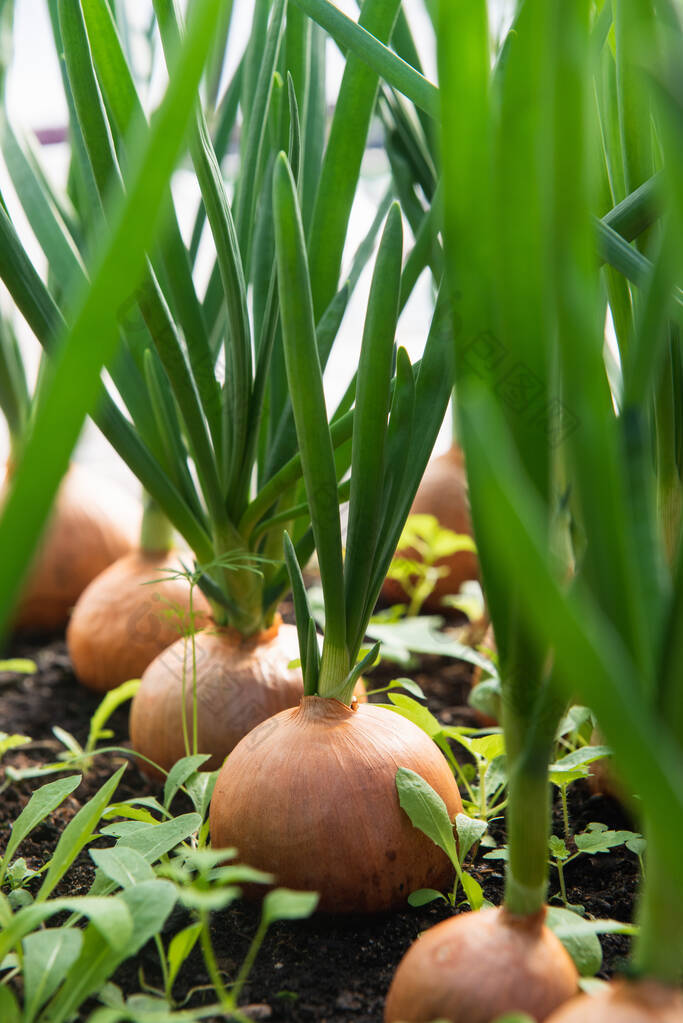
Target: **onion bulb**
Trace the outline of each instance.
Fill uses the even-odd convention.
[[[236,629],[211,627],[195,635],[195,650],[198,728],[198,752],[212,754],[203,769],[214,770],[221,766],[225,758],[248,732],[267,718],[298,703],[303,693],[301,668],[290,668],[289,664],[299,656],[296,628],[290,625],[282,625],[278,616],[272,628],[246,639]],[[158,656],[143,673],[141,685],[132,703],[130,717],[130,732],[133,748],[166,770],[185,755],[182,712],[184,679],[187,731],[192,735],[193,707],[193,655],[191,641],[180,639]]]
[[[190,628],[190,586],[185,578],[168,578],[166,572],[182,569],[176,553],[148,553],[138,550],[119,559],[91,582],[76,604],[67,631],[67,645],[76,676],[86,687],[101,692],[107,691],[132,678],[139,678],[155,657],[172,644]],[[197,629],[206,624],[210,611],[206,599],[196,586],[193,593],[194,622]]]
[[[683,1023],[683,991],[647,980],[638,982],[618,981],[607,985],[594,996],[582,995],[569,1001],[548,1018],[547,1023]]]
[[[83,469],[72,465],[61,483],[49,521],[21,595],[13,620],[14,628],[50,631],[64,628],[75,603],[88,584],[106,568],[134,546],[139,519],[133,503],[118,492],[113,501],[110,486],[108,499],[103,493],[103,481],[99,480],[95,486],[91,475]],[[116,517],[110,511],[113,503],[117,509]],[[0,507],[4,498],[0,494]]]
[[[295,889],[314,890],[320,894],[320,909],[333,912],[377,912],[402,905],[413,890],[425,887],[442,889],[452,881],[452,866],[444,853],[413,825],[399,803],[395,780],[397,768],[406,767],[418,773],[443,797],[452,820],[462,807],[458,788],[444,756],[421,729],[394,712],[371,704],[349,706],[331,698],[306,696],[296,708],[284,711],[259,725],[238,744],[219,773],[211,804],[210,822],[212,843],[217,847],[236,846],[243,861],[275,875],[278,884]]]
[[[502,908],[463,913],[441,923],[423,933],[407,952],[398,967],[388,994],[385,1010],[385,1023],[425,1023],[437,1019],[454,1023],[489,1023],[505,1013],[524,1012],[539,1022],[578,992],[578,974],[569,955],[559,940],[544,924],[545,911],[530,917],[515,917]]]
[[[459,534],[473,535],[468,496],[468,490],[463,451],[458,445],[453,445],[446,453],[429,462],[411,508],[411,514],[429,514],[436,517],[441,526]],[[448,572],[438,579],[433,590],[424,603],[423,609],[434,612],[443,612],[442,598],[449,594],[457,594],[465,581],[479,579],[477,555],[471,551],[459,551],[437,561],[435,565],[447,568]],[[383,597],[392,604],[405,601],[406,594],[398,581],[387,578],[382,588]],[[397,557],[420,558],[414,550],[398,550]]]

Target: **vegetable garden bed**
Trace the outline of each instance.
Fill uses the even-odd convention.
[[[277,923],[269,932],[252,969],[242,997],[243,1011],[254,1019],[330,1023],[380,1023],[386,993],[398,963],[420,932],[452,914],[445,902],[432,904],[374,917],[317,915],[306,920]],[[32,736],[32,744],[8,752],[3,759],[1,779],[0,828],[2,847],[10,824],[17,818],[29,795],[46,778],[14,781],[7,777],[7,766],[21,772],[53,761],[64,748],[52,731],[54,725],[67,731],[81,744],[86,741],[92,715],[99,703],[98,695],[85,691],[73,678],[63,639],[56,637],[46,644],[30,637],[13,640],[7,654],[33,659],[39,670],[33,675],[0,674],[0,716],[4,731]],[[606,854],[580,856],[565,871],[568,901],[582,904],[589,916],[631,921],[639,872],[638,858],[621,845]],[[411,675],[424,690],[430,709],[447,725],[473,725],[473,713],[467,702],[472,667],[463,662],[424,656]],[[21,851],[29,867],[37,868],[49,859],[60,833],[71,818],[124,760],[117,753],[97,756],[80,786],[30,835]],[[229,977],[237,974],[258,924],[259,907],[242,900],[212,917],[211,931],[219,967]],[[621,805],[609,796],[593,795],[587,783],[580,780],[568,788],[571,826],[578,832],[594,821],[616,830],[633,828]],[[141,983],[161,987],[158,953],[152,940],[135,959],[122,965],[112,979],[127,996],[141,991]],[[180,971],[173,993],[180,1005],[193,989],[211,984],[198,946]],[[492,903],[500,904],[503,891],[502,863],[484,860],[482,849],[470,870]],[[631,940],[624,935],[600,935],[604,959],[598,976],[607,978],[624,965]],[[57,894],[86,895],[94,876],[93,862],[85,850],[62,882]],[[132,757],[117,791],[117,800],[159,794],[162,788],[141,775]],[[111,743],[126,743],[128,707],[120,707],[107,723],[114,733]],[[164,942],[190,922],[186,910],[176,909],[164,927]],[[211,986],[190,996],[188,1008],[215,1001]],[[378,687],[397,673],[394,665],[383,664],[371,677]],[[505,841],[504,821],[499,818],[489,828],[499,846]],[[562,808],[557,797],[554,808],[554,832],[562,835]],[[84,1005],[78,1018],[85,1020],[96,1005],[92,1000]],[[551,872],[551,892],[558,891],[557,874]],[[192,808],[179,802],[173,805],[176,814]],[[109,845],[104,838],[94,844]]]

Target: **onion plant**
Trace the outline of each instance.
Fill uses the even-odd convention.
[[[305,696],[298,708],[281,712],[251,731],[229,756],[218,777],[211,810],[212,842],[236,844],[250,862],[273,873],[283,884],[318,890],[322,909],[340,912],[382,910],[405,902],[411,886],[431,878],[446,879],[453,868],[442,850],[411,826],[399,803],[394,780],[397,765],[422,773],[442,797],[452,818],[462,807],[457,787],[442,753],[417,726],[385,708],[357,702],[353,694],[360,673],[374,662],[379,644],[363,656],[361,646],[381,586],[444,415],[451,388],[452,332],[448,308],[438,301],[420,367],[413,367],[404,349],[398,348],[393,382],[392,369],[401,284],[402,222],[398,205],[390,209],[377,256],[368,303],[358,375],[352,442],[348,530],[343,554],[332,432],[325,407],[321,368],[316,345],[313,294],[295,178],[284,152],[276,160],[273,179],[273,207],[285,361],[322,585],[325,619],[321,652],[294,545],[288,540],[286,554],[293,587]]]
[[[5,622],[51,502],[88,409],[93,408],[100,392],[99,377],[102,366],[112,358],[117,343],[116,311],[135,287],[145,248],[151,243],[161,208],[161,195],[176,163],[186,125],[192,111],[192,96],[199,80],[220,5],[219,0],[204,0],[194,8],[191,30],[152,131],[131,140],[129,160],[129,185],[126,197],[110,197],[107,206],[111,227],[109,232],[94,243],[89,281],[71,281],[65,304],[68,314],[69,329],[16,238],[3,205],[3,276],[17,303],[55,354],[51,374],[16,471],[14,485],[5,504],[0,529],[3,558],[0,580],[0,621]],[[113,402],[101,400],[102,417],[124,427]]]
[[[163,195],[164,227],[149,253],[139,285],[119,307],[120,350],[106,366],[127,412],[122,413],[106,390],[94,418],[195,555],[195,578],[233,655],[236,643],[244,655],[277,638],[276,607],[289,586],[283,562],[283,533],[287,527],[302,564],[311,555],[313,542],[290,396],[286,384],[270,198],[270,187],[276,151],[286,148],[297,179],[312,271],[312,292],[318,356],[323,370],[352,292],[387,207],[385,202],[340,287],[340,266],[369,123],[378,95],[378,77],[356,58],[347,62],[326,147],[325,118],[323,39],[319,29],[282,0],[256,8],[249,45],[209,124],[198,101],[188,148],[202,199],[189,246],[184,243],[168,188]],[[51,8],[58,50],[64,57],[64,81],[71,115],[73,196],[77,217],[73,232],[18,144],[13,144],[18,190],[59,286],[48,290],[30,265],[8,218],[1,218],[4,241],[1,275],[41,341],[48,344],[63,315],[58,298],[72,277],[87,276],[88,250],[102,225],[107,196],[127,189],[130,138],[146,127],[146,114],[107,0],[84,0],[79,4],[54,1]],[[294,655],[283,643],[290,627],[283,627],[277,669],[289,686],[259,711],[255,697],[229,700],[250,715],[231,731],[225,720],[215,727],[228,736],[214,752],[218,761],[255,721],[292,702],[295,682],[287,667]],[[337,481],[349,469],[355,383],[354,378],[333,417],[331,429]],[[174,4],[157,0],[155,10],[167,61],[172,66],[184,31]],[[145,703],[156,687],[150,680],[135,698],[132,721],[133,742],[146,745],[157,712]],[[185,702],[187,666],[183,650],[172,653],[162,666],[177,701],[178,735]],[[231,198],[219,167],[239,110],[242,115],[239,168]],[[370,0],[364,11],[375,32],[388,39],[397,16],[397,1]],[[216,252],[205,293],[201,296],[193,270],[205,221]],[[183,751],[171,745],[144,751],[166,767]],[[405,296],[415,280],[414,268],[402,277]],[[338,484],[338,498],[348,495],[349,482]]]
[[[504,913],[499,919],[508,930],[542,919],[547,888],[549,813],[548,765],[557,721],[566,700],[578,693],[595,711],[633,789],[643,798],[638,810],[650,843],[634,966],[648,976],[673,985],[681,978],[681,737],[675,712],[681,692],[675,625],[679,611],[681,582],[676,560],[680,540],[677,408],[680,404],[679,354],[677,269],[680,265],[680,97],[668,72],[681,64],[681,29],[674,7],[662,3],[657,15],[637,4],[544,3],[528,0],[518,5],[514,27],[492,69],[486,3],[441,7],[438,36],[442,123],[446,261],[457,331],[456,382],[478,553],[499,651],[508,777],[508,851]],[[426,965],[437,952],[445,964],[460,942],[479,934],[478,961],[500,950],[490,915],[488,923],[458,918],[418,942],[399,969],[389,996],[386,1019],[410,1019],[419,1001],[425,1014],[484,1021],[506,1010],[523,1009],[542,1018],[572,992],[559,956],[546,962],[543,984],[529,983],[529,950],[521,939],[500,998],[474,994],[468,963],[441,979]],[[610,391],[603,353],[607,298],[620,345]],[[573,529],[564,527],[560,502],[569,498]],[[644,40],[652,88],[641,71]],[[616,108],[605,108],[616,75]],[[649,227],[635,247],[627,243]],[[612,265],[601,273],[599,255]],[[660,115],[650,120],[653,99]]]

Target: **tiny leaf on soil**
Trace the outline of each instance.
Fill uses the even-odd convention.
[[[268,893],[263,900],[262,913],[262,922],[268,926],[279,920],[292,919],[302,919],[311,915],[317,906],[319,899],[319,893],[295,891],[284,888],[279,888]]]
[[[419,889],[409,894],[407,902],[414,907],[420,907],[436,900],[448,901],[444,894],[434,889]]]

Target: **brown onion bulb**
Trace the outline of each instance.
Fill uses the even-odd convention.
[[[166,578],[166,570],[177,570],[181,568],[177,553],[146,553],[138,550],[121,558],[100,574],[86,589],[75,606],[67,631],[67,645],[76,676],[81,683],[96,691],[105,692],[132,678],[139,678],[155,657],[178,639],[190,626],[190,586],[185,578]],[[194,627],[202,628],[209,618],[210,609],[201,591],[196,586],[193,593]]]
[[[105,498],[101,479],[95,485],[92,476],[82,468],[72,466],[60,485],[46,531],[41,541],[13,619],[14,628],[48,631],[64,628],[75,603],[88,584],[114,561],[132,549],[139,526],[139,512],[131,501],[118,492],[114,502]],[[111,513],[112,502],[116,505],[117,515]],[[104,484],[111,498],[111,488]],[[0,494],[0,507],[4,498]]]
[[[683,1023],[683,992],[651,981],[618,981],[607,985],[594,996],[582,995],[569,1001],[548,1018],[547,1023]]]
[[[415,497],[410,514],[433,514],[442,526],[458,534],[473,535],[468,496],[468,490],[463,451],[458,445],[453,445],[446,453],[431,461],[428,465]],[[424,609],[434,612],[443,612],[442,598],[449,594],[457,594],[465,581],[479,579],[478,559],[473,551],[460,551],[436,562],[438,566],[446,567],[449,571],[437,581],[433,591],[423,604]],[[398,580],[386,579],[381,590],[384,598],[392,604],[406,601],[406,595]],[[403,550],[396,553],[409,558],[420,558],[414,550]]]
[[[462,808],[458,787],[444,756],[421,729],[394,712],[368,703],[352,709],[337,700],[312,696],[304,698],[298,707],[276,715],[254,729],[237,746],[219,773],[211,804],[210,823],[213,846],[236,846],[243,861],[275,875],[278,885],[320,892],[320,910],[335,912],[376,912],[402,905],[413,890],[425,887],[444,888],[452,881],[453,868],[445,854],[412,824],[399,803],[395,778],[399,766],[418,772],[443,797],[452,820]]]
[[[281,624],[279,615],[271,629],[246,639],[233,629],[212,627],[195,636],[198,731],[198,752],[212,754],[203,769],[216,770],[241,739],[258,724],[280,711],[297,705],[303,693],[303,680],[300,668],[289,668],[289,663],[300,658],[296,627]],[[192,644],[181,639],[174,643],[151,663],[142,677],[142,683],[132,703],[130,715],[130,735],[134,749],[167,770],[186,754],[182,725],[182,685],[185,676],[185,702],[188,733],[192,736],[193,692]]]
[[[569,955],[559,940],[543,923],[545,911],[530,917],[514,917],[503,908],[463,913],[441,923],[423,933],[401,960],[388,993],[384,1017],[385,1023],[425,1023],[437,1019],[455,1023],[489,1023],[505,1013],[524,1012],[540,1023],[554,1010],[578,992],[578,974]]]

